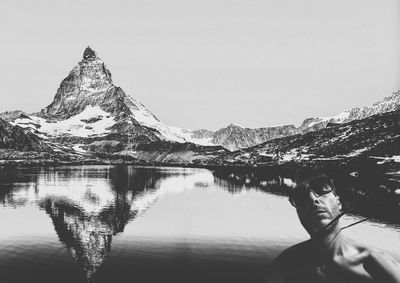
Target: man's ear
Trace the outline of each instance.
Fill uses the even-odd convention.
[[[337,194],[336,196],[339,206],[339,208],[342,212],[342,204],[339,196]]]

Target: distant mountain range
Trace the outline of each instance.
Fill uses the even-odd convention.
[[[359,108],[352,108],[332,117],[306,118],[300,126],[288,125],[252,129],[233,124],[215,131],[205,129],[192,130],[168,126],[162,122],[142,104],[131,97],[113,83],[111,73],[92,48],[88,47],[84,51],[82,59],[61,83],[52,102],[37,113],[27,114],[19,110],[0,113],[0,122],[0,148],[21,151],[33,151],[63,154],[83,159],[95,156],[102,158],[112,158],[127,157],[148,162],[220,164],[225,162],[229,164],[255,164],[267,162],[282,162],[299,157],[322,158],[326,157],[331,158],[342,154],[340,147],[347,148],[343,155],[354,156],[365,152],[372,152],[377,145],[372,144],[376,137],[384,135],[388,138],[385,143],[396,138],[397,129],[394,123],[399,116],[394,114],[382,115],[388,112],[396,113],[400,108],[400,90],[372,105]],[[368,144],[361,148],[355,145],[361,136]],[[387,131],[388,119],[395,121],[391,125],[392,132]],[[381,138],[379,145],[385,140]],[[332,154],[328,154],[324,150],[328,150]]]
[[[212,160],[212,165],[254,165],[258,166],[262,165],[281,164],[288,162],[299,162],[332,161],[345,162],[350,159],[362,157],[372,157],[378,159],[381,163],[390,162],[400,162],[400,110],[375,115],[362,119],[340,124],[333,124],[320,130],[310,132],[272,140],[256,146],[230,153],[225,153]]]
[[[339,124],[346,123],[351,121],[363,119],[371,116],[379,114],[393,111],[400,110],[400,90],[395,92],[390,96],[386,97],[381,101],[377,102],[370,106],[365,106],[360,108],[356,107],[352,108],[332,117],[312,118],[305,119],[299,128],[299,133],[303,133],[308,132],[313,130],[317,130],[326,127],[330,123]]]
[[[231,124],[225,128],[222,128],[216,131],[202,130],[192,130],[194,131],[180,129],[175,131],[189,140],[195,143],[213,145],[220,145],[229,150],[233,151],[250,147],[278,138],[299,134],[303,134],[308,132],[322,129],[331,124],[341,124],[356,120],[363,119],[378,114],[399,110],[400,108],[400,90],[385,98],[381,101],[369,106],[352,108],[336,115],[331,117],[309,118],[305,119],[299,127],[292,125],[285,125],[272,127],[254,128],[256,129],[245,128],[235,124]]]

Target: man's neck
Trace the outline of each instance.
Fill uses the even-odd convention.
[[[320,256],[325,258],[326,257],[334,254],[340,247],[340,245],[344,238],[341,234],[340,231],[340,227],[339,223],[336,223],[336,224],[332,226],[326,231],[312,235],[311,236],[311,241],[314,246],[315,246],[316,250],[320,255]]]

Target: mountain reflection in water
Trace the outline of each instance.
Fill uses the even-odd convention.
[[[58,168],[36,171],[37,174],[24,175],[15,168],[1,168],[0,173],[3,189],[0,196],[4,206],[16,207],[32,203],[36,204],[48,214],[51,218],[60,241],[65,244],[71,255],[83,268],[88,279],[92,277],[110,252],[112,237],[124,231],[124,228],[128,222],[143,213],[157,201],[158,197],[166,193],[179,191],[183,187],[165,186],[166,179],[174,184],[174,176],[180,178],[194,174],[194,170],[178,171],[168,168],[153,170],[149,168],[135,168],[128,166],[115,166],[105,170]],[[182,189],[193,188],[197,185],[192,184]]]
[[[286,205],[288,200],[279,197],[275,200],[271,194],[278,195],[286,194],[294,185],[293,181],[278,174],[259,174],[252,172],[238,172],[227,170],[211,171],[203,169],[194,169],[154,167],[112,166],[96,166],[41,168],[0,167],[0,202],[3,207],[17,209],[27,206],[37,207],[49,216],[60,241],[65,246],[77,265],[83,270],[87,280],[105,281],[113,279],[110,272],[100,272],[106,260],[110,256],[113,237],[123,235],[128,223],[142,219],[146,212],[152,210],[163,196],[173,196],[186,195],[185,198],[176,198],[171,202],[174,207],[164,205],[160,214],[166,218],[157,221],[173,222],[172,217],[182,217],[185,224],[184,214],[189,212],[178,209],[183,206],[187,209],[198,210],[202,218],[196,216],[197,223],[186,224],[195,227],[195,231],[185,230],[180,236],[183,242],[167,242],[168,231],[164,231],[150,220],[145,226],[135,225],[136,229],[147,227],[150,231],[158,233],[159,238],[143,240],[148,243],[154,241],[148,248],[137,249],[132,239],[132,231],[121,241],[126,251],[122,252],[120,243],[114,256],[126,254],[128,258],[109,265],[117,269],[125,264],[133,268],[134,257],[148,249],[148,256],[160,254],[156,259],[167,265],[177,258],[176,273],[182,274],[182,266],[192,264],[200,266],[198,261],[202,260],[206,267],[201,266],[199,270],[211,270],[210,262],[229,262],[234,257],[243,259],[236,262],[243,270],[244,278],[258,277],[273,257],[287,245],[285,235],[292,235],[297,228],[292,228],[292,223],[287,223],[288,230],[281,230],[278,238],[273,234],[265,234],[271,237],[261,250],[242,237],[250,236],[266,238],[256,228],[260,224],[265,225],[267,230],[284,216],[289,207],[282,207],[283,201]],[[222,232],[214,231],[215,227],[223,227],[224,223],[214,223],[229,218],[237,231],[227,230],[231,238],[238,234],[239,242],[248,243],[248,252],[238,249],[226,254],[232,247]],[[259,205],[260,198],[262,206],[269,205],[261,216],[252,223],[240,222],[239,218],[244,214],[243,207],[249,211],[253,209],[252,205]],[[233,202],[220,193],[227,191],[235,196],[247,192],[258,193],[242,203]],[[210,206],[205,203],[210,197],[223,201],[212,219],[208,218]],[[252,265],[258,265],[260,274],[247,274],[243,266],[249,266],[252,261],[251,256],[259,252],[258,259],[253,261]],[[192,253],[197,253],[196,261],[191,262],[188,257]],[[19,244],[16,240],[14,252],[18,252]],[[241,269],[232,270],[230,265],[228,272],[233,273]],[[208,272],[200,271],[197,276],[202,276]],[[219,265],[215,264],[212,268],[218,270]],[[98,273],[104,279],[95,278]],[[304,236],[295,236],[293,241]],[[235,274],[230,277],[240,280]],[[236,234],[242,228],[245,232]],[[234,205],[230,209],[224,205]],[[7,225],[2,225],[2,229],[7,229]],[[200,239],[209,237],[210,241]],[[176,227],[172,223],[169,229]],[[258,215],[256,211],[251,217]],[[110,267],[103,269],[110,271]],[[277,242],[272,244],[271,239]],[[260,257],[261,252],[265,258]]]

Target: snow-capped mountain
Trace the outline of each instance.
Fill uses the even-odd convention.
[[[293,125],[287,125],[252,129],[233,124],[215,131],[205,130],[191,130],[168,126],[163,123],[142,104],[131,97],[113,83],[110,71],[92,48],[87,47],[84,51],[82,60],[76,65],[61,83],[51,104],[46,107],[39,112],[28,115],[19,110],[0,114],[0,118],[4,118],[13,125],[25,128],[24,132],[30,131],[43,140],[37,139],[42,145],[46,144],[55,151],[84,154],[105,153],[142,159],[147,161],[162,162],[168,161],[178,163],[207,158],[227,149],[231,151],[252,147],[274,139],[307,133],[311,131],[319,130],[333,124],[340,124],[395,110],[400,109],[400,91],[385,99],[370,106],[359,108],[353,108],[335,116],[319,118],[307,118],[298,129]]]
[[[190,143],[184,137],[161,122],[143,105],[125,93],[121,88],[114,85],[109,70],[93,49],[87,47],[84,51],[82,60],[78,63],[61,83],[51,104],[46,107],[39,112],[28,115],[18,111],[2,113],[11,123],[33,133],[58,152],[70,154],[81,154],[86,156],[106,154],[109,158],[121,158],[137,159],[149,162],[161,162],[186,163],[198,158],[206,158],[224,149],[217,146],[207,147]]]
[[[377,102],[372,105],[359,108],[358,107],[352,108],[348,111],[349,115],[343,122],[345,122],[362,119],[373,115],[399,110],[400,108],[400,90],[396,91],[398,92],[393,92],[391,96],[386,97],[381,101]]]
[[[214,132],[207,130],[196,130],[192,131],[183,129],[179,132],[186,139],[194,143],[206,145],[219,145],[231,151],[250,147],[267,141],[276,138],[292,135],[297,133],[296,127],[293,125],[287,125],[271,127],[250,129],[252,128],[245,128],[237,124],[231,124]]]
[[[355,107],[345,111],[337,115],[329,117],[315,118],[308,118],[304,120],[302,124],[299,128],[299,132],[305,133],[313,130],[317,130],[326,127],[328,123],[333,123],[338,124],[350,122],[350,121],[363,119],[374,115],[394,111],[400,109],[400,90],[395,92],[390,96],[386,97],[381,101],[377,102],[372,105],[363,107]]]
[[[230,124],[227,128],[223,128],[213,133],[212,137],[212,141],[216,144],[220,144],[226,148],[232,151],[239,149],[251,147],[269,140],[276,138],[292,135],[296,133],[296,129],[294,125],[287,125],[272,127],[250,129],[252,128],[245,128],[239,125],[235,124]]]
[[[113,84],[111,73],[103,62],[92,48],[87,47],[84,51],[82,60],[78,63],[61,83],[52,103],[37,113],[30,115],[22,114],[18,117],[16,112],[6,117],[14,117],[14,124],[30,130],[44,139],[66,142],[70,141],[74,149],[83,151],[82,145],[88,144],[87,139],[97,139],[114,134],[129,136],[129,144],[153,143],[162,141],[184,143],[188,142],[204,146],[222,146],[231,151],[255,145],[277,137],[285,136],[293,133],[294,126],[288,126],[254,129],[244,128],[234,124],[216,131],[202,130],[190,130],[174,127],[170,127],[159,121],[156,116],[143,105],[128,95],[120,88]],[[100,141],[96,140],[94,145],[89,148],[99,149]],[[107,146],[116,145],[116,143],[107,142]],[[121,146],[117,146],[119,150]]]
[[[22,127],[29,128],[43,138],[66,137],[79,137],[83,138],[104,136],[113,133],[124,134],[131,137],[131,142],[145,142],[166,141],[185,142],[184,138],[171,131],[166,125],[161,122],[143,105],[125,93],[121,88],[114,85],[110,73],[105,64],[89,46],[84,51],[82,60],[78,63],[61,83],[54,98],[53,102],[38,113],[16,119],[14,123]]]

